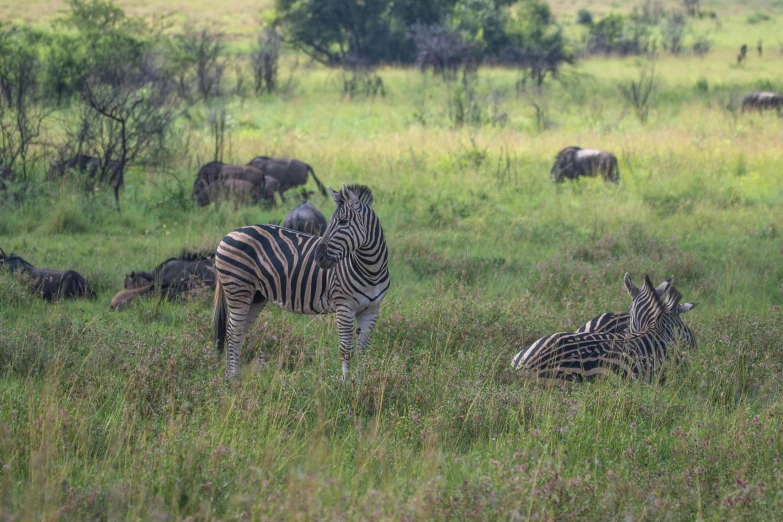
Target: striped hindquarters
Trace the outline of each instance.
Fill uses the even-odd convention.
[[[329,280],[327,271],[319,268],[315,262],[314,253],[319,237],[301,233],[273,225],[255,225],[241,228],[227,235],[218,247],[215,259],[215,269],[221,281],[229,306],[234,302],[271,302],[291,312],[305,314],[318,314],[329,310]]]
[[[558,333],[540,339],[514,357],[513,368],[530,370],[537,378],[552,379],[587,379],[612,373],[626,377],[630,376],[648,378],[658,373],[665,358],[665,345],[650,335],[634,335],[626,337],[618,335],[599,333]]]

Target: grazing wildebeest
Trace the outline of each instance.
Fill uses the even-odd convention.
[[[327,221],[321,212],[313,205],[306,200],[300,206],[293,209],[284,217],[283,227],[312,235],[321,236],[327,225]]]
[[[588,149],[572,146],[560,151],[552,168],[550,174],[551,179],[556,182],[561,182],[567,179],[575,179],[581,176],[593,176],[600,174],[606,181],[619,182],[619,170],[617,158],[611,153],[602,150]]]
[[[269,176],[265,176],[261,171],[252,166],[234,165],[229,165],[219,162],[209,162],[200,169],[193,186],[192,197],[200,206],[205,206],[227,192],[232,192],[255,204],[262,200],[274,203],[274,193],[279,189],[277,180]]]
[[[783,107],[783,96],[772,92],[754,92],[744,97],[742,105],[742,111],[754,109],[761,111],[767,109],[774,109],[781,110]]]
[[[278,191],[284,202],[283,193],[290,188],[305,184],[309,173],[312,177],[322,195],[326,196],[326,190],[316,176],[312,167],[308,164],[295,159],[279,158],[274,158],[263,156],[257,156],[247,164],[260,170],[266,175],[271,176],[277,179],[279,183]]]
[[[0,265],[8,268],[11,273],[21,271],[30,277],[30,290],[48,301],[78,297],[95,297],[94,292],[89,282],[76,272],[72,270],[60,271],[37,268],[20,257],[14,254],[6,255],[4,251],[0,248]]]
[[[150,282],[146,285],[131,289],[123,289],[114,296],[109,307],[113,310],[119,310],[127,307],[138,297],[151,294],[153,291],[153,283]]]
[[[171,298],[175,297],[192,290],[197,286],[203,285],[213,289],[215,285],[214,262],[213,254],[208,255],[192,253],[184,253],[179,256],[168,259],[150,271],[133,272],[125,278],[124,286],[126,290],[137,290],[152,285],[150,291]]]

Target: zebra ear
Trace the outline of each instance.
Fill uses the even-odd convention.
[[[695,307],[700,303],[698,302],[694,302],[696,303],[684,303],[679,305],[678,309],[678,313],[680,314],[684,314],[686,313]]]
[[[630,277],[628,273],[625,273],[624,278],[624,284],[631,298],[635,298],[639,291],[638,287],[634,284]]]
[[[666,281],[665,281],[654,290],[659,298],[662,298],[666,291],[673,282],[674,276],[673,276]]]
[[[327,187],[328,190],[331,196],[338,207],[342,205],[344,202],[343,195],[339,192],[335,192],[331,187]]]

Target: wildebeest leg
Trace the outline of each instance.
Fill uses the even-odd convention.
[[[364,353],[371,343],[371,334],[376,322],[379,312],[379,305],[376,305],[369,308],[356,315],[356,333],[358,337],[357,345],[360,353]]]
[[[354,346],[353,328],[354,324],[355,314],[353,310],[347,306],[343,305],[338,305],[336,309],[336,316],[340,347],[340,353],[342,361],[342,369],[343,379],[345,379],[350,369],[350,362],[352,357]]]

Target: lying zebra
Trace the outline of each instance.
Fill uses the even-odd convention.
[[[541,338],[513,358],[512,365],[515,369],[528,369],[541,380],[564,379],[588,379],[596,376],[614,373],[627,377],[638,377],[649,381],[661,376],[668,350],[679,340],[675,331],[667,325],[665,315],[678,316],[681,296],[678,291],[667,283],[662,297],[658,293],[646,275],[641,289],[637,287],[626,273],[623,281],[632,299],[628,323],[629,333],[624,334],[597,332],[557,333]]]
[[[672,331],[671,335],[676,337],[681,347],[691,349],[697,346],[695,335],[689,327],[685,325],[680,316],[686,313],[699,304],[699,302],[678,304],[675,311],[665,313],[662,317],[664,327]],[[608,312],[595,317],[578,329],[575,333],[605,333],[623,335],[627,334],[629,330],[630,317],[629,313],[616,313]],[[662,299],[670,298],[672,294],[666,294],[666,290],[670,287],[673,277],[655,289],[656,294]]]

